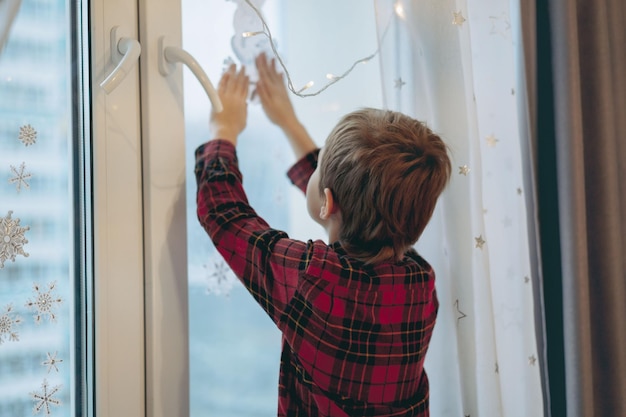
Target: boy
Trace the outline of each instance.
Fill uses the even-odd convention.
[[[248,85],[249,81],[244,71],[231,66],[219,81],[218,92],[225,108],[221,113],[212,113],[210,124],[213,139],[196,150],[196,164],[198,217],[219,251],[252,295],[283,333],[283,343],[279,381],[278,416],[428,416],[428,381],[423,365],[438,309],[433,270],[412,248],[432,215],[437,199],[447,184],[451,169],[445,145],[440,138],[421,123],[396,112],[366,109],[347,114],[327,137],[324,149],[319,151],[295,115],[281,74],[261,54],[256,61],[259,73],[257,91],[266,115],[284,131],[298,160],[289,173],[292,182],[305,192],[309,214],[327,230],[330,244],[319,241],[302,242],[291,239],[283,232],[270,228],[248,204],[237,163],[235,147],[238,135],[246,127]]]

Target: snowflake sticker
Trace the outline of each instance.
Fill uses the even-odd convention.
[[[50,322],[56,322],[57,317],[53,311],[57,305],[61,304],[63,299],[53,294],[53,292],[56,286],[56,282],[51,282],[48,286],[48,291],[42,291],[40,284],[33,284],[33,288],[36,294],[35,300],[27,299],[26,307],[35,311],[34,317],[36,324],[39,324],[46,315]]]
[[[212,263],[213,264],[212,268],[206,265],[204,267],[208,270],[209,274],[207,278],[208,280],[208,284],[207,293],[211,294],[228,296],[237,281],[236,277],[232,271],[228,266],[223,259]]]
[[[10,168],[14,176],[8,180],[10,184],[15,184],[18,194],[23,187],[28,189],[31,187],[27,181],[32,177],[32,173],[25,172],[25,164],[23,161],[19,168],[15,168],[12,164]]]
[[[43,410],[46,416],[51,415],[51,405],[57,406],[61,406],[61,401],[53,397],[62,387],[61,385],[54,386],[50,390],[48,383],[45,378],[41,386],[42,387],[40,392],[31,392],[30,395],[33,400],[34,400],[35,404],[33,408],[33,414],[37,414]]]
[[[18,136],[18,139],[23,142],[25,146],[32,145],[36,143],[37,135],[37,131],[29,124],[20,127],[20,132]]]
[[[28,257],[28,253],[24,252],[23,247],[28,241],[25,237],[25,232],[29,230],[29,227],[20,227],[20,218],[12,219],[12,211],[9,211],[7,217],[0,217],[0,269],[4,268],[4,262],[7,260],[14,262],[17,255]]]
[[[62,359],[58,359],[57,357],[58,351],[53,354],[47,352],[47,357],[48,359],[46,361],[42,362],[42,365],[47,366],[48,370],[47,369],[48,374],[50,373],[53,368],[58,374],[59,370],[57,366],[57,365],[63,361]]]
[[[16,330],[16,326],[21,323],[21,317],[12,314],[13,309],[11,303],[5,307],[5,311],[0,317],[0,345],[5,342],[5,338],[11,341],[19,341],[19,336]]]

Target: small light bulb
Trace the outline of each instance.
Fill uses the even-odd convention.
[[[401,1],[398,1],[394,6],[395,11],[398,17],[402,18],[400,19],[405,19],[406,17],[405,11]]]
[[[337,77],[333,74],[331,73],[327,73],[329,74],[326,74],[326,78],[330,80],[333,80]]]
[[[296,92],[299,93],[300,93],[308,89],[314,85],[314,83],[313,81],[309,81],[308,83],[304,85],[301,89]]]
[[[262,34],[265,33],[262,31],[258,31],[254,32],[243,32],[242,35],[245,39],[246,38]]]

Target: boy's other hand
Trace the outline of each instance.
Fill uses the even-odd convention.
[[[302,124],[298,120],[293,106],[289,97],[288,91],[284,81],[284,76],[276,70],[275,60],[273,59],[269,63],[264,53],[260,54],[256,59],[256,65],[258,70],[259,78],[257,85],[257,93],[259,97],[264,111],[270,120],[275,124],[281,128],[286,135],[297,159],[299,159],[317,147]]]
[[[236,67],[233,63],[222,76],[219,82],[217,91],[223,106],[223,110],[217,114],[212,108],[209,125],[211,133],[214,139],[224,139],[229,141],[236,145],[239,134],[245,129],[247,121],[247,100],[249,85],[249,78],[245,73],[245,67],[242,66],[238,72]]]
[[[284,76],[276,70],[275,59],[268,62],[266,55],[262,53],[255,60],[258,71],[259,77],[257,84],[257,91],[264,111],[270,120],[275,124],[284,129],[289,127],[289,125],[298,122],[284,81]]]

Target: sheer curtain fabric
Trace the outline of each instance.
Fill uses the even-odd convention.
[[[432,221],[417,245],[418,250],[435,267],[440,304],[439,317],[425,366],[431,382],[431,415],[436,416],[476,416],[511,417],[543,416],[543,400],[535,324],[533,249],[528,232],[533,213],[527,209],[525,194],[534,192],[524,182],[527,121],[525,117],[524,68],[521,56],[519,5],[515,2],[492,0],[423,2],[375,0],[379,39],[381,70],[385,107],[409,114],[426,123],[449,144],[454,171],[452,179],[439,204]]]

